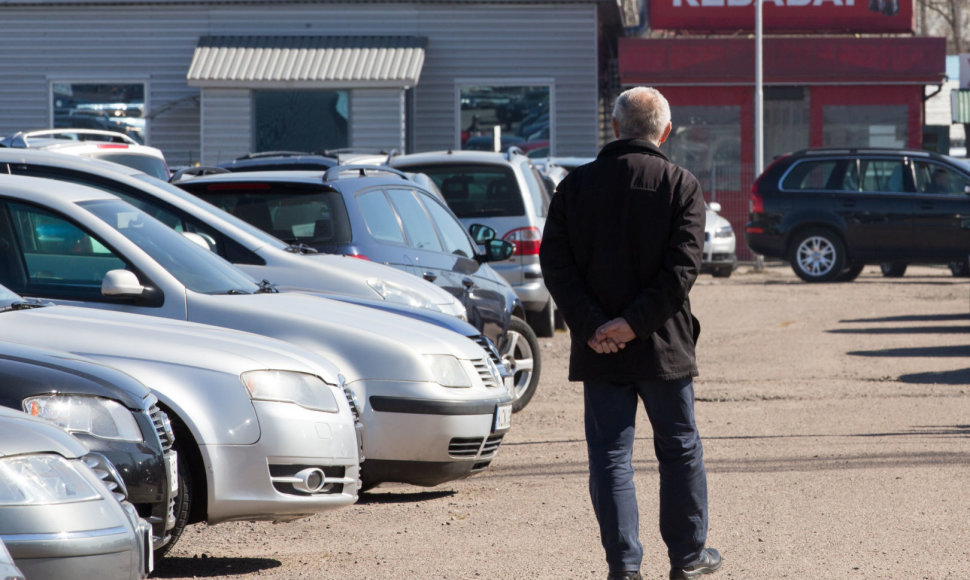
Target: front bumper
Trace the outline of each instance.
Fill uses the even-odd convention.
[[[209,477],[207,522],[211,524],[233,520],[261,520],[286,521],[353,504],[356,500],[359,486],[358,434],[350,414],[312,411],[293,404],[262,401],[253,401],[260,427],[260,441],[251,445],[201,445]],[[321,489],[312,493],[302,491],[290,482],[302,472],[316,469],[322,471],[327,480]]]
[[[392,481],[429,486],[464,477],[485,469],[495,456],[508,427],[496,422],[508,420],[502,413],[510,412],[512,399],[504,385],[485,393],[470,393],[463,389],[447,389],[438,385],[425,385],[387,381],[363,381],[350,385],[364,405],[362,416],[365,460],[363,468],[368,484]]]

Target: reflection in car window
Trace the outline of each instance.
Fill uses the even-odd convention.
[[[839,162],[835,160],[821,160],[798,163],[790,169],[782,183],[782,189],[789,190],[810,190],[829,189],[832,175]]]
[[[421,197],[440,233],[447,252],[468,258],[472,258],[476,253],[461,222],[438,201],[430,196],[422,194]]]
[[[383,191],[375,190],[359,194],[356,198],[362,216],[368,229],[375,240],[404,245],[404,235],[393,209]]]
[[[165,225],[126,203],[119,200],[97,200],[79,204],[118,231],[150,256],[189,290],[206,294],[253,293],[259,288],[254,280],[217,255],[195,244]]]
[[[436,251],[441,251],[442,247],[430,218],[416,198],[414,192],[408,189],[389,189],[387,193],[399,214],[410,246],[418,249]]]
[[[548,192],[542,180],[541,176],[532,164],[528,162],[523,162],[521,169],[526,181],[531,202],[536,216],[541,217],[545,217],[549,199]]]
[[[127,267],[125,261],[115,255],[104,245],[73,222],[42,208],[12,201],[8,206],[18,244],[22,254],[26,277],[13,279],[13,273],[4,271],[9,277],[0,281],[14,289],[28,294],[40,287],[68,287],[82,296],[100,297],[102,279],[108,271]]]

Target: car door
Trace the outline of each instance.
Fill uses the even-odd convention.
[[[970,175],[954,167],[931,160],[912,160],[913,174],[915,178],[916,200],[913,222],[914,244],[918,253],[929,258],[965,261],[970,250]]]
[[[846,240],[852,254],[856,258],[882,261],[905,257],[913,252],[912,216],[915,206],[908,166],[903,157],[861,156],[847,166],[844,184],[837,201],[837,211],[846,225]],[[857,171],[857,179],[852,176],[853,171]],[[852,186],[858,187],[855,191],[849,191]]]

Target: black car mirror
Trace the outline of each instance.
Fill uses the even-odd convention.
[[[502,261],[511,257],[515,250],[515,246],[510,242],[503,240],[490,239],[483,244],[485,248],[485,253],[477,256],[476,257],[479,262],[485,262]]]
[[[480,245],[495,239],[496,233],[494,229],[485,225],[476,223],[469,226],[469,231],[475,242]]]

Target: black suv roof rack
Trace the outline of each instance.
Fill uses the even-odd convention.
[[[187,177],[198,177],[208,175],[231,173],[229,170],[221,167],[211,166],[191,166],[182,168],[175,172],[169,180],[170,183],[175,183]]]
[[[323,181],[333,181],[339,178],[340,173],[351,171],[358,171],[358,177],[366,177],[368,172],[375,173],[387,173],[398,176],[405,180],[410,180],[410,177],[404,172],[385,165],[353,164],[347,165],[338,165],[330,168],[323,174]]]

